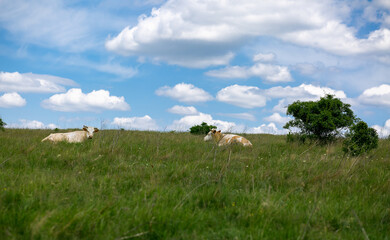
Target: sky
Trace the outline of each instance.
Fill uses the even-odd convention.
[[[326,94],[332,94],[349,104],[356,115],[376,129],[382,138],[390,135],[390,0],[294,0],[239,0],[134,0],[130,1],[114,0],[0,0],[0,116],[9,128],[80,128],[85,125],[106,129],[119,129],[163,131],[187,131],[191,126],[205,122],[216,126],[223,131],[255,133],[286,134],[283,125],[292,118],[286,115],[287,106],[295,101],[315,101]]]

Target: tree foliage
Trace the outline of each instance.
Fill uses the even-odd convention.
[[[362,153],[367,152],[378,147],[378,135],[375,129],[368,127],[367,123],[363,122],[364,121],[359,121],[359,122],[350,127],[350,131],[347,135],[347,137],[343,144],[343,150],[345,153],[349,153],[354,156],[360,155]]]
[[[0,130],[3,131],[4,131],[4,126],[8,125],[4,122],[3,121],[0,117]]]
[[[350,105],[344,103],[339,99],[329,94],[317,101],[307,101],[305,102],[297,101],[289,105],[287,111],[287,115],[291,115],[295,118],[284,125],[285,129],[297,128],[301,129],[299,134],[304,140],[308,137],[312,139],[317,139],[321,141],[326,141],[333,140],[340,132],[340,130],[352,125],[356,119],[353,112],[350,108]]]
[[[202,124],[200,125],[196,125],[190,128],[190,133],[192,134],[196,134],[203,135],[208,133],[211,129],[216,128],[216,126],[210,125],[206,124],[208,123],[202,122]]]

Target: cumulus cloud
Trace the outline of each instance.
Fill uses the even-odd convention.
[[[218,120],[214,120],[210,114],[200,113],[199,114],[186,116],[178,120],[174,120],[172,124],[167,127],[167,130],[184,131],[188,131],[192,126],[202,124],[200,123],[205,122],[209,125],[213,125],[216,126],[219,130],[232,132],[238,132],[244,128],[241,126],[237,126],[234,122],[230,122]]]
[[[21,107],[26,105],[26,100],[19,95],[18,93],[14,92],[12,93],[6,93],[1,96],[0,97],[0,107],[4,108]]]
[[[155,121],[154,119],[147,115],[143,116],[145,117],[137,117],[121,118],[117,117],[113,120],[111,124],[121,128],[133,130],[146,130],[151,131],[158,130],[158,126]]]
[[[164,96],[172,98],[181,102],[193,103],[200,102],[205,102],[213,99],[213,97],[208,93],[202,89],[198,88],[191,84],[181,83],[179,83],[173,87],[165,86],[158,89],[157,89],[155,93],[159,96]]]
[[[283,125],[287,122],[291,120],[291,118],[287,117],[283,117],[278,113],[273,113],[273,114],[269,116],[264,118],[265,121],[279,123],[277,124]]]
[[[8,128],[12,128],[31,129],[54,129],[58,127],[56,125],[52,123],[48,124],[47,125],[41,122],[36,120],[32,120],[20,119],[19,122],[15,123],[11,123],[7,125]]]
[[[176,105],[169,109],[168,108],[168,112],[175,114],[184,115],[194,115],[198,114],[198,112],[196,108],[192,106],[182,106]]]
[[[272,108],[273,111],[282,113],[286,113],[289,102],[288,103],[286,99],[281,99],[277,102],[279,103]]]
[[[247,108],[264,107],[266,104],[266,98],[261,89],[257,87],[251,86],[243,86],[235,84],[222,89],[218,92],[216,97],[218,101],[228,103],[240,107]]]
[[[384,26],[368,34],[368,38],[356,38],[357,29],[345,24],[354,10],[347,2],[333,1],[313,1],[309,0],[291,1],[287,0],[273,1],[260,1],[248,0],[240,1],[239,5],[234,1],[220,1],[216,0],[204,1],[172,0],[167,2],[160,7],[153,9],[149,16],[142,15],[135,26],[124,28],[118,35],[107,40],[106,49],[125,55],[140,55],[184,66],[204,66],[227,64],[232,56],[230,52],[260,36],[268,36],[280,39],[287,42],[322,49],[339,55],[381,53],[390,51],[390,30]]]
[[[245,108],[265,107],[267,100],[274,99],[280,99],[278,105],[274,107],[274,111],[285,112],[284,108],[289,104],[296,100],[307,101],[314,101],[328,94],[334,95],[338,98],[345,99],[347,95],[343,92],[326,87],[315,86],[310,84],[301,84],[300,86],[294,87],[289,86],[283,87],[280,86],[267,89],[263,89],[253,86],[244,86],[235,84],[221,89],[217,94],[216,100]]]
[[[385,138],[389,136],[390,134],[390,119],[389,119],[385,122],[384,126],[375,125],[371,127],[374,128],[376,130],[380,138]]]
[[[358,101],[363,104],[365,104],[377,106],[390,106],[390,85],[384,84],[381,85],[377,87],[370,88],[366,90],[358,97]]]
[[[221,69],[213,70],[207,72],[205,74],[213,77],[224,78],[243,78],[258,77],[264,79],[265,81],[277,83],[275,82],[289,82],[293,80],[289,71],[287,67],[283,66],[267,64],[260,63],[256,63],[256,64],[250,67],[233,66],[229,66]]]
[[[389,27],[389,15],[390,5],[389,1],[385,0],[372,0],[374,1],[370,1],[370,3],[365,6],[363,13],[363,17],[369,21],[371,22],[382,23],[382,26]]]
[[[84,94],[81,89],[73,88],[62,94],[56,94],[52,96],[48,99],[44,100],[41,105],[45,108],[57,111],[70,112],[85,111],[94,112],[98,112],[104,110],[118,110],[123,111],[130,110],[130,106],[125,101],[125,97],[110,96],[109,91],[103,90],[93,91],[89,93]]]
[[[291,86],[283,87],[280,86],[271,88],[266,90],[266,95],[273,98],[293,98],[301,100],[316,100],[323,96],[327,94],[335,95],[335,97],[343,99],[346,98],[346,94],[340,90],[336,90],[326,87],[315,86],[311,84],[302,84],[297,87],[289,87]]]
[[[64,86],[76,86],[77,84],[73,81],[69,79],[59,77],[50,75],[38,74],[31,73],[7,72],[0,72],[0,91],[8,92],[12,91],[21,92],[46,93],[50,93],[61,92],[65,91]]]

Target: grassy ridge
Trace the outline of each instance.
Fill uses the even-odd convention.
[[[106,130],[98,132],[93,139],[81,144],[58,143],[54,144],[39,142],[51,131],[8,129],[0,134],[0,239],[62,239],[67,238],[108,239],[275,239],[364,239],[365,234],[371,239],[389,239],[390,230],[390,141],[382,140],[378,149],[367,155],[355,158],[343,155],[340,143],[326,146],[287,144],[284,136],[260,135],[247,135],[254,149],[232,148],[215,148],[213,144],[203,142],[202,137],[183,133],[168,133]]]

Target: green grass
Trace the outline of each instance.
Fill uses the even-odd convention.
[[[235,146],[231,148],[215,148],[213,144],[203,142],[202,136],[195,136],[188,133],[168,133],[106,130],[98,132],[93,139],[80,144],[40,142],[51,130],[26,130],[8,129],[0,134],[0,239],[255,239],[365,239],[364,230],[370,239],[390,239],[390,140],[381,140],[377,149],[368,154],[355,158],[343,155],[341,143],[323,146],[293,143],[286,143],[285,136],[259,135],[246,135],[255,147],[246,149]]]

